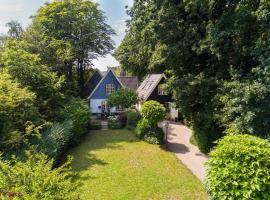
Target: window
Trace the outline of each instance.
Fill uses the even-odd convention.
[[[158,87],[158,95],[168,95],[167,91],[165,87],[165,84],[160,84]]]
[[[109,94],[113,93],[115,90],[114,84],[106,84],[106,93]]]

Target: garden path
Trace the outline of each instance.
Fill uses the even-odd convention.
[[[101,123],[101,130],[108,130],[108,121],[106,120],[102,120]]]
[[[204,165],[207,160],[208,160],[208,156],[202,153],[198,148],[198,147],[190,143],[190,139],[192,135],[192,130],[182,124],[169,121],[168,132],[168,141],[167,145],[170,150],[176,154],[177,158],[181,160],[184,165],[191,170],[191,171],[197,178],[203,182],[204,182],[206,175],[206,168]],[[158,125],[163,128],[164,132],[166,130],[165,125],[167,121],[164,121]]]

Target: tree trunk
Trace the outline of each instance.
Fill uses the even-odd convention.
[[[68,77],[67,78],[69,82],[72,82],[73,77],[73,73],[72,68],[73,64],[71,63],[67,63],[68,73]]]
[[[80,97],[84,97],[84,71],[83,64],[83,60],[79,59],[78,62],[78,77],[79,93]]]

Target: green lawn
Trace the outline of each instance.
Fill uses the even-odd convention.
[[[95,132],[85,138],[80,146],[71,150],[70,154],[74,156],[74,160],[72,166],[74,170],[79,173],[79,180],[81,183],[79,189],[82,199],[89,200],[193,200],[208,199],[202,184],[199,181],[182,163],[177,160],[174,154],[164,150],[158,146],[139,141],[131,131],[123,130],[100,131]]]

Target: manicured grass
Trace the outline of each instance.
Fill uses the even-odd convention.
[[[80,146],[71,150],[70,154],[74,156],[74,160],[72,166],[74,170],[79,174],[78,179],[81,183],[79,189],[82,199],[90,200],[193,200],[208,199],[202,184],[199,181],[180,161],[178,161],[174,154],[162,149],[159,146],[148,144],[137,139],[132,131],[124,130],[109,130],[107,131],[97,131],[86,137]]]

